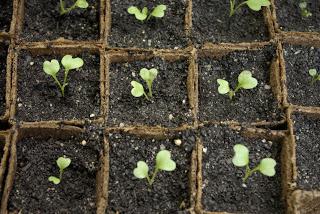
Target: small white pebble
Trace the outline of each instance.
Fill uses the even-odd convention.
[[[262,142],[265,143],[266,141],[266,139],[262,139]]]
[[[160,146],[160,150],[164,150],[165,148],[165,147],[162,143]]]
[[[182,103],[185,104],[186,104],[186,100],[183,100]]]
[[[87,143],[85,140],[82,140],[81,143],[84,147]]]
[[[22,103],[18,103],[18,107],[22,107]]]
[[[264,87],[266,90],[270,90],[271,88],[271,86],[266,84],[265,86],[264,84]]]
[[[95,116],[95,114],[90,114],[90,118],[96,117]]]
[[[172,114],[169,114],[169,120],[172,120],[174,118]]]
[[[247,187],[245,183],[242,183],[242,187],[246,188]]]
[[[34,62],[30,62],[31,67],[33,64],[34,66]]]
[[[207,153],[207,148],[204,147],[203,150],[204,153]]]
[[[120,128],[121,126],[121,128],[125,126],[125,124],[124,123],[120,123],[119,126]]]
[[[135,72],[132,72],[132,76],[135,77],[136,76]]]
[[[148,40],[148,46],[151,46],[152,41],[150,40]]]
[[[175,145],[180,146],[182,143],[183,142],[179,139],[175,139],[174,141]]]

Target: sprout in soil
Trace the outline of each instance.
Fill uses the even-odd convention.
[[[252,169],[250,169],[249,164],[249,151],[247,147],[243,145],[239,144],[236,144],[233,148],[233,149],[235,153],[232,162],[235,166],[240,167],[246,167],[246,171],[243,180],[245,183],[249,176],[251,176],[254,172],[258,171],[264,175],[269,176],[274,176],[275,174],[275,170],[276,162],[274,159],[270,158],[266,158],[262,159],[258,165]]]
[[[256,87],[258,83],[257,79],[253,78],[251,72],[247,70],[245,70],[241,72],[238,77],[238,83],[234,91],[229,86],[229,82],[225,80],[221,79],[217,79],[217,83],[219,84],[218,90],[219,94],[228,94],[231,100],[233,98],[236,92],[240,89],[252,89]]]
[[[175,170],[176,166],[176,163],[171,159],[171,155],[170,151],[166,150],[162,150],[158,152],[156,156],[156,164],[154,172],[153,171],[152,175],[150,179],[149,172],[149,168],[145,161],[139,161],[137,162],[137,166],[134,170],[133,172],[134,176],[140,179],[142,179],[146,178],[148,182],[149,185],[152,185],[157,174],[159,170],[167,171],[171,171]]]
[[[61,182],[63,173],[66,168],[70,165],[71,161],[71,159],[62,157],[59,157],[56,162],[58,167],[59,167],[59,177],[51,176],[47,179],[50,181],[54,183],[55,184],[59,184]]]
[[[313,68],[314,69],[310,69],[309,72],[309,74],[312,78],[311,84],[313,84],[318,80],[320,80],[320,76],[317,72],[317,70]]]
[[[142,68],[139,74],[143,80],[147,83],[148,89],[148,94],[146,93],[142,84],[136,81],[131,81],[132,88],[131,93],[134,97],[140,97],[143,95],[145,96],[147,100],[151,100],[149,99],[152,98],[152,85],[154,80],[157,76],[158,72],[158,70],[154,68],[150,69]]]
[[[301,13],[302,16],[307,18],[308,17],[312,16],[312,14],[308,9],[307,0],[301,0],[299,4],[299,6]]]
[[[67,8],[65,8],[65,0],[60,0],[60,15],[63,15],[70,12],[71,11],[76,8],[86,9],[89,6],[86,0],[75,0],[77,1],[73,0],[74,1],[75,1],[73,5],[71,7]]]
[[[247,0],[241,3],[236,6],[236,0],[230,0],[230,11],[229,15],[230,17],[233,16],[238,9],[245,5],[247,5],[251,10],[256,11],[260,11],[263,5],[264,6],[269,6],[271,4],[269,0]]]
[[[55,59],[54,59],[50,61],[45,61],[43,64],[43,69],[45,73],[51,76],[54,80],[56,84],[57,84],[61,91],[62,96],[64,97],[65,91],[65,87],[68,85],[67,80],[68,74],[70,70],[75,69],[82,67],[84,63],[82,59],[80,58],[72,58],[72,56],[70,55],[66,55],[62,58],[61,62],[64,67],[64,77],[63,84],[61,84],[57,78],[57,73],[58,73],[60,69],[60,65],[58,61]]]
[[[152,17],[158,18],[162,18],[165,15],[166,5],[158,5],[149,13],[148,14],[148,9],[149,8],[145,7],[141,10],[137,7],[133,6],[130,6],[127,11],[128,11],[129,14],[135,15],[135,18],[141,21],[147,20],[147,21]]]

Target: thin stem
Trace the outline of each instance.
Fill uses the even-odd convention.
[[[230,17],[234,14],[234,10],[235,0],[230,0],[230,12],[229,17]]]
[[[63,169],[62,171],[60,168],[60,172],[59,176],[60,182],[62,179]]]
[[[145,90],[143,93],[145,97],[149,102],[150,100],[148,96],[145,92]]]
[[[149,185],[151,186],[153,183],[157,173],[158,173],[159,169],[158,170],[157,166],[152,176],[151,180],[149,180]]]
[[[230,17],[233,16],[236,11],[241,7],[247,3],[247,1],[245,1],[241,3],[234,9],[235,5],[235,2],[233,2],[232,9],[230,11]]]
[[[74,2],[74,4],[70,7],[66,9],[65,10],[65,5],[64,0],[60,0],[60,15],[62,15],[68,13],[72,10],[76,8],[76,2]]]
[[[64,95],[64,86],[62,86],[60,82],[58,80],[56,76],[52,76],[56,83],[59,87],[61,91],[62,95],[63,97]]]
[[[251,170],[247,164],[246,168],[245,177],[243,178],[243,182],[247,182],[246,181],[248,178],[249,177],[255,172],[259,170],[259,165],[255,167],[255,168]]]
[[[147,84],[149,92],[148,93],[149,97],[152,97],[152,82],[148,81]]]

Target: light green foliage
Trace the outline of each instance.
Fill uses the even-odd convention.
[[[135,15],[135,18],[141,21],[149,20],[152,17],[161,18],[165,15],[166,5],[158,5],[150,12],[152,13],[148,13],[149,11],[147,7],[144,7],[141,11],[138,7],[132,6],[130,6],[127,11],[128,11],[129,14]]]
[[[147,83],[148,91],[148,95],[145,91],[142,84],[136,81],[131,81],[132,88],[131,93],[134,97],[141,97],[143,94],[148,100],[153,97],[152,92],[152,86],[153,82],[157,76],[158,72],[158,70],[154,68],[150,69],[142,68],[139,74],[142,79]]]
[[[166,150],[162,150],[158,152],[156,158],[156,164],[154,172],[153,171],[152,175],[150,179],[149,172],[149,168],[145,161],[139,161],[137,162],[137,166],[134,170],[133,172],[134,176],[140,179],[142,179],[146,178],[150,186],[151,185],[152,185],[156,176],[159,170],[167,171],[171,171],[175,170],[176,166],[176,163],[171,159],[171,155],[170,151]]]
[[[71,159],[62,157],[59,157],[56,162],[56,163],[59,168],[59,177],[51,176],[47,179],[50,181],[54,183],[55,184],[59,184],[61,182],[62,178],[63,172],[71,163]]]
[[[45,73],[51,76],[54,80],[56,84],[57,84],[61,91],[62,96],[64,97],[65,91],[65,87],[68,85],[67,80],[68,74],[70,70],[77,69],[83,66],[84,63],[82,59],[80,58],[72,58],[72,56],[70,55],[66,55],[62,58],[61,62],[64,67],[64,80],[62,84],[60,82],[57,77],[57,75],[60,69],[60,65],[58,61],[55,59],[54,59],[50,61],[45,61],[43,64],[43,69]]]
[[[60,0],[60,15],[62,15],[68,13],[74,9],[77,8],[86,9],[89,5],[87,1],[85,0],[75,0],[77,1],[73,0],[74,1],[75,1],[73,5],[71,7],[67,8],[65,8],[65,2],[64,0]]]
[[[317,70],[313,68],[314,69],[311,69],[309,70],[309,74],[312,78],[311,84],[313,84],[317,81],[320,80],[320,76],[317,72]]]
[[[241,72],[238,77],[238,83],[235,89],[236,90],[232,90],[229,85],[228,81],[221,79],[217,79],[217,83],[219,84],[218,91],[219,94],[228,94],[231,100],[233,98],[236,92],[240,89],[252,89],[256,87],[258,83],[257,79],[255,79],[250,71],[245,70]]]
[[[262,159],[258,165],[254,168],[250,170],[249,163],[249,151],[247,147],[243,145],[239,144],[237,144],[233,147],[234,153],[234,155],[232,161],[233,164],[238,167],[246,167],[246,171],[243,180],[245,183],[249,176],[251,176],[254,172],[258,171],[264,175],[269,176],[274,176],[275,174],[275,170],[276,162],[274,159],[270,158],[266,158]]]
[[[260,11],[263,6],[269,6],[271,4],[269,0],[248,0],[241,3],[237,6],[236,5],[236,0],[230,0],[230,13],[229,15],[230,17],[233,16],[236,11],[243,6],[246,5],[252,10],[255,11]]]
[[[308,9],[307,0],[301,0],[299,4],[299,6],[301,13],[302,16],[307,18],[308,17],[312,16],[312,14]]]

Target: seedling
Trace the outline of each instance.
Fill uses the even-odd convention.
[[[166,150],[162,150],[158,152],[156,156],[156,164],[154,172],[153,171],[152,175],[150,179],[149,172],[149,168],[145,161],[139,161],[137,162],[137,166],[134,170],[133,172],[134,176],[140,179],[142,179],[146,178],[150,187],[154,182],[155,178],[159,170],[167,171],[171,171],[175,170],[176,166],[176,163],[171,159],[171,155],[170,151]]]
[[[310,69],[309,72],[309,74],[312,78],[311,84],[313,84],[318,80],[320,80],[320,76],[317,72],[317,70],[313,68],[314,69]]]
[[[58,184],[61,182],[63,173],[66,168],[70,165],[71,161],[71,159],[62,157],[59,157],[56,162],[58,167],[59,167],[59,178],[54,176],[51,176],[47,179],[57,185]]]
[[[137,7],[133,6],[130,6],[127,11],[128,11],[129,14],[135,15],[135,18],[141,21],[147,21],[152,17],[158,18],[162,18],[165,15],[166,5],[157,5],[148,15],[148,9],[149,8],[145,7],[141,10]]]
[[[245,5],[247,5],[251,10],[256,11],[260,11],[263,5],[264,6],[269,6],[271,4],[269,0],[248,0],[241,3],[237,6],[236,5],[236,0],[230,0],[230,11],[229,15],[230,17],[233,16],[238,9]]]
[[[275,170],[276,162],[274,159],[270,158],[266,158],[262,159],[258,165],[254,168],[250,170],[249,163],[249,151],[247,147],[241,144],[236,144],[233,148],[233,149],[235,153],[232,162],[235,166],[240,167],[244,167],[245,165],[246,169],[245,175],[243,178],[243,182],[247,182],[246,181],[250,175],[251,176],[254,172],[258,171],[264,175],[269,176],[274,176],[275,174]]]
[[[72,58],[72,56],[70,55],[66,55],[62,58],[61,62],[64,67],[64,77],[63,84],[61,84],[59,80],[57,78],[57,73],[58,73],[60,69],[60,65],[58,61],[55,59],[54,59],[50,61],[45,61],[43,64],[43,69],[45,73],[51,76],[54,80],[56,84],[57,84],[61,91],[62,97],[64,97],[65,91],[65,87],[68,85],[67,80],[68,75],[70,70],[75,69],[82,67],[84,63],[82,59],[80,58]]]
[[[157,76],[158,72],[158,70],[154,68],[150,69],[142,68],[139,74],[143,80],[147,83],[148,91],[149,89],[148,94],[146,93],[142,84],[136,81],[131,81],[132,88],[131,93],[134,97],[140,97],[143,95],[145,96],[147,100],[151,100],[149,99],[152,98],[152,85],[154,80]]]
[[[63,15],[70,12],[71,11],[76,8],[86,9],[89,6],[86,0],[76,0],[72,6],[68,8],[65,8],[65,2],[64,0],[60,0],[60,15]]]
[[[247,70],[245,70],[241,72],[238,77],[238,83],[235,89],[236,90],[232,90],[229,85],[229,82],[223,79],[217,79],[217,83],[219,84],[218,90],[219,94],[228,94],[231,100],[234,97],[236,92],[241,89],[252,89],[256,87],[258,83],[257,79],[253,78],[251,72]]]
[[[311,16],[312,16],[312,14],[308,9],[307,0],[301,0],[299,4],[299,6],[301,13],[302,16],[307,18]]]

